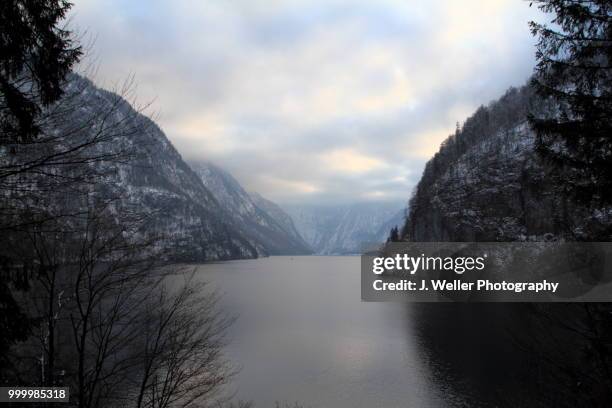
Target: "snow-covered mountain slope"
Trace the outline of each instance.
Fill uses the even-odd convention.
[[[561,236],[570,239],[611,239],[607,235],[612,223],[612,208],[593,208],[577,202],[566,194],[553,169],[535,153],[535,137],[526,120],[528,112],[537,109],[553,109],[546,103],[538,99],[529,86],[518,89],[511,89],[502,98],[486,107],[481,107],[465,123],[461,130],[447,139],[438,152],[427,164],[411,201],[403,239],[417,241],[513,241],[536,240]]]
[[[270,217],[276,221],[290,238],[295,241],[308,250],[309,253],[313,253],[310,247],[302,237],[295,226],[294,222],[290,215],[285,212],[279,205],[265,198],[256,192],[249,192],[250,195],[255,205],[267,213]]]
[[[66,89],[65,99],[78,108],[66,113],[53,131],[62,134],[74,128],[74,124],[87,123],[72,135],[73,140],[86,139],[97,132],[111,138],[103,143],[92,145],[88,154],[109,154],[115,151],[126,151],[130,153],[130,159],[96,164],[101,169],[95,188],[121,198],[118,207],[131,207],[150,216],[147,225],[148,232],[165,236],[164,245],[169,257],[175,260],[191,262],[256,257],[266,253],[261,244],[242,233],[232,217],[203,184],[199,176],[187,165],[159,127],[151,120],[135,111],[131,105],[117,94],[98,88],[88,79],[72,74]],[[87,118],[94,118],[88,124]]]
[[[403,212],[401,204],[393,203],[386,203],[368,202],[349,205],[330,206],[304,205],[295,205],[287,206],[286,209],[293,219],[297,229],[301,235],[317,254],[329,255],[334,254],[353,254],[360,253],[364,245],[382,242],[386,239],[390,228],[395,225],[393,219],[400,225],[402,218],[397,215]]]
[[[203,162],[190,164],[206,187],[213,195],[223,208],[227,210],[242,232],[253,240],[261,244],[265,251],[272,255],[289,255],[308,254],[312,252],[310,248],[296,230],[290,217],[275,204],[254,193],[247,193],[232,175],[211,163]]]

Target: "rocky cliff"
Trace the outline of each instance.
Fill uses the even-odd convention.
[[[231,174],[208,162],[192,163],[192,167],[196,172],[205,186],[212,194],[217,201],[230,215],[235,225],[239,227],[243,234],[259,244],[265,252],[271,255],[291,255],[308,254],[312,252],[310,248],[296,230],[290,217],[275,204],[255,193],[248,193]]]
[[[535,137],[527,122],[528,112],[555,108],[547,101],[540,100],[528,85],[518,89],[512,88],[498,100],[478,109],[455,134],[444,141],[440,149],[428,163],[410,201],[408,216],[402,232],[402,239],[416,241],[517,241],[550,239],[556,237],[591,240],[610,237],[606,231],[612,223],[612,209],[595,207],[577,202],[567,194],[554,169],[542,161],[534,150]]]

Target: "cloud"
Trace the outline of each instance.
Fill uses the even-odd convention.
[[[332,171],[353,174],[360,174],[367,173],[375,169],[377,169],[386,165],[382,160],[362,154],[351,149],[346,149],[346,148],[323,153],[321,156],[322,165]]]
[[[162,128],[186,159],[207,158],[228,169],[248,188],[278,201],[352,202],[366,199],[407,200],[426,162],[446,136],[477,107],[501,95],[508,86],[524,84],[533,67],[533,43],[526,21],[541,18],[535,9],[514,0],[442,0],[434,3],[411,0],[240,0],[234,1],[84,0],[75,5],[72,17],[73,25],[96,36],[93,53],[100,63],[97,82],[107,87],[133,73],[137,80],[139,101],[153,101]]]

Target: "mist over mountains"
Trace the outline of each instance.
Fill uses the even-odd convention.
[[[262,245],[266,253],[270,255],[292,255],[309,254],[313,252],[297,231],[292,220],[279,206],[256,193],[247,193],[232,175],[213,164],[208,162],[198,162],[191,165],[201,179],[204,185],[213,195],[219,204],[227,211],[244,234]]]
[[[66,86],[67,98],[80,107],[78,114],[101,111],[105,109],[114,110],[113,119],[116,123],[129,124],[135,131],[128,137],[117,134],[116,138],[103,146],[93,146],[97,149],[105,149],[109,145],[130,150],[130,160],[114,163],[112,169],[104,169],[106,189],[121,197],[119,205],[137,205],[151,217],[147,227],[149,233],[165,235],[164,245],[172,260],[190,262],[245,258],[284,254],[306,254],[311,252],[309,247],[300,237],[288,216],[274,204],[257,195],[254,200],[230,174],[209,163],[196,164],[197,173],[188,165],[163,132],[152,120],[141,114],[119,95],[97,87],[89,80],[74,73]],[[89,137],[88,133],[78,136],[82,138]],[[95,132],[94,128],[85,131]]]
[[[143,130],[127,138],[118,136],[115,144],[134,151],[134,160],[118,163],[105,176],[114,193],[121,193],[123,202],[143,206],[151,215],[150,229],[168,234],[168,251],[174,259],[190,262],[291,254],[359,254],[362,243],[383,242],[392,227],[404,224],[404,205],[400,203],[368,202],[339,205],[288,205],[284,209],[256,193],[248,193],[233,176],[216,165],[204,161],[187,164],[159,127],[116,94],[99,88],[86,78],[71,74],[66,97],[77,100],[81,112],[100,110],[117,103],[116,121],[132,121]],[[555,109],[537,97],[531,86],[509,89],[499,100],[478,109],[457,132],[443,143],[439,152],[428,162],[410,204],[403,239],[453,241],[465,240],[486,241],[540,239],[547,234],[580,238],[597,236],[604,231],[612,216],[609,208],[588,209],[564,193],[546,165],[534,150],[534,136],[526,121],[527,111]]]
[[[121,198],[121,205],[137,205],[150,215],[147,231],[165,235],[165,249],[173,261],[191,262],[259,257],[268,255],[339,254],[358,254],[363,243],[384,241],[389,230],[403,221],[402,203],[369,202],[339,205],[291,205],[284,209],[255,192],[247,192],[232,175],[215,164],[205,161],[187,163],[155,122],[140,113],[118,94],[96,87],[89,79],[73,74],[66,87],[67,95],[82,112],[115,108],[114,119],[117,123],[127,123],[136,130],[128,138],[118,134],[109,144],[129,150],[132,157],[127,161],[114,164],[112,169],[105,169],[106,186]],[[95,146],[100,152],[109,146]]]
[[[362,202],[362,203],[339,205],[290,205],[286,206],[287,211],[292,217],[299,232],[316,253],[324,255],[356,254],[361,253],[364,244],[380,243],[385,241],[391,228],[402,224],[404,219],[404,211],[402,203],[371,202]]]

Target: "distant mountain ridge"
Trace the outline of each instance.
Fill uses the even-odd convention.
[[[230,173],[209,162],[194,162],[190,164],[206,187],[221,205],[231,216],[244,235],[261,244],[266,253],[273,255],[300,255],[313,253],[311,249],[297,231],[290,216],[283,211],[279,206],[256,193],[248,193]]]
[[[346,205],[289,205],[285,207],[293,219],[297,229],[307,242],[317,254],[328,255],[356,254],[361,252],[364,244],[380,243],[385,241],[392,227],[403,223],[404,211],[401,204],[395,203],[366,202]]]

